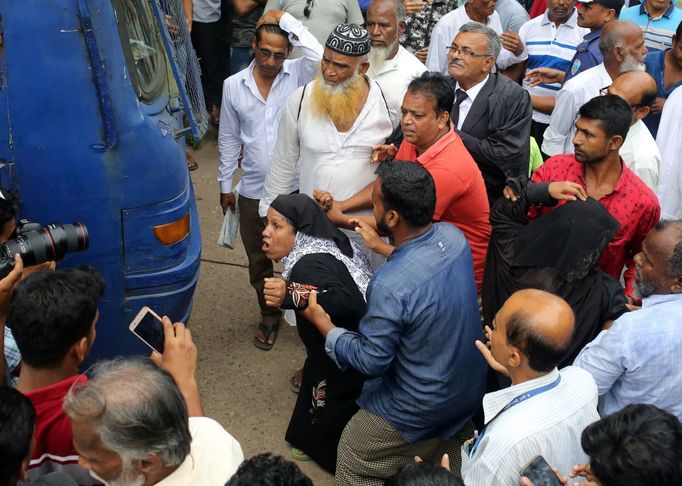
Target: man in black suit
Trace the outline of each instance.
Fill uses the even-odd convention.
[[[532,109],[529,95],[522,87],[503,75],[492,71],[501,48],[499,37],[493,29],[475,22],[469,22],[461,27],[448,50],[448,73],[456,81],[455,100],[451,116],[457,132],[479,167],[483,176],[490,204],[500,197],[507,177],[517,177],[528,174],[530,150],[530,129],[532,117]]]

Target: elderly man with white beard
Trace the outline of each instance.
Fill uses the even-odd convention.
[[[368,56],[371,46],[370,36],[364,28],[353,24],[341,24],[334,29],[326,42],[321,63],[321,73],[310,83],[294,92],[288,101],[280,120],[277,141],[265,181],[263,196],[260,201],[260,216],[265,215],[270,204],[277,195],[290,193],[299,170],[300,192],[311,196],[316,188],[330,192],[335,199],[344,200],[357,193],[375,179],[375,166],[371,163],[372,147],[385,142],[397,125],[400,115],[390,108],[378,84],[366,76],[369,67]],[[349,236],[365,249],[374,267],[378,266],[384,258],[370,254],[360,236],[354,232],[348,232]],[[369,210],[362,214],[372,214]]]
[[[421,75],[426,69],[425,65],[406,49],[399,44],[399,39],[405,29],[405,8],[402,0],[372,0],[367,10],[367,18],[365,26],[371,38],[371,50],[369,56],[370,67],[367,74],[379,84],[391,109],[399,112],[408,84],[415,78]]]

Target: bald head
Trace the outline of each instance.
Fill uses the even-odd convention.
[[[616,78],[608,89],[609,94],[618,96],[627,102],[633,110],[632,124],[645,117],[649,112],[650,107],[656,98],[657,92],[657,86],[656,82],[652,76],[645,72],[635,71],[631,71],[622,74]]]
[[[563,299],[544,291],[532,289],[525,289],[516,292],[508,299],[498,313],[495,324],[501,320],[504,327],[508,345],[518,348],[527,358],[529,367],[536,372],[550,371],[558,365],[564,355],[573,335],[574,317],[572,309]]]
[[[637,25],[630,21],[614,20],[605,24],[600,37],[599,48],[604,58],[604,63],[616,63],[619,65],[626,64],[619,70],[622,72],[637,70],[643,71],[644,67],[642,63],[646,52],[642,30]]]

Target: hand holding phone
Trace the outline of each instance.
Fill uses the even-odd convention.
[[[152,310],[145,305],[129,325],[129,330],[134,334],[153,350],[162,355],[164,351],[164,343],[165,339],[163,323],[161,318]]]
[[[538,455],[531,460],[520,472],[521,477],[527,478],[533,486],[564,486],[565,483],[561,481],[561,480],[542,456]],[[527,480],[524,484],[528,484]]]

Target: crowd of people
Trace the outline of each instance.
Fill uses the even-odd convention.
[[[460,6],[453,0],[183,0],[201,66],[206,106],[218,132],[219,201],[224,214],[239,210],[240,231],[260,312],[254,343],[260,350],[272,350],[285,312],[292,312],[306,354],[291,381],[298,395],[284,439],[292,446],[292,460],[313,460],[342,486],[417,485],[498,486],[560,484],[680,486],[682,477],[682,366],[676,352],[682,345],[682,39],[682,10],[670,0],[651,0],[625,5],[623,0],[465,0]],[[245,460],[238,438],[204,414],[196,377],[197,350],[189,328],[164,318],[164,353],[102,361],[86,372],[82,367],[96,338],[98,306],[106,284],[94,268],[55,269],[53,264],[25,268],[18,255],[12,272],[0,281],[0,323],[5,333],[0,404],[0,485],[311,485],[310,481],[292,461],[266,452]],[[12,236],[18,201],[10,192],[0,193],[0,240]],[[282,275],[274,273],[274,260],[283,263]]]

